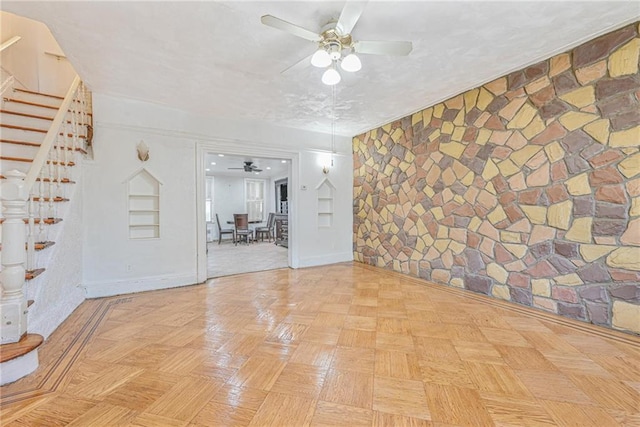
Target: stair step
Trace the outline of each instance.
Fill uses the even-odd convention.
[[[37,242],[34,244],[34,248],[36,251],[40,251],[52,246],[56,243],[52,241],[44,241],[42,242]],[[0,252],[2,249],[2,244],[0,244]],[[25,245],[25,251],[27,248],[25,243]]]
[[[44,108],[54,110],[58,110],[60,106],[56,106],[38,103],[14,98],[4,97],[3,99],[5,103],[6,102],[14,103],[32,106],[35,107]],[[92,113],[87,113],[86,112],[87,116],[92,116]]]
[[[35,147],[39,147],[41,145],[38,143],[30,142],[26,141],[22,141],[5,139],[0,139],[0,143],[12,144],[19,145]]]
[[[33,159],[14,157],[0,156],[0,160],[13,161],[20,162],[24,162],[28,163],[33,162]],[[45,163],[50,164],[57,165],[59,164],[63,166],[68,166],[70,167],[75,166],[75,162],[67,162],[67,163],[49,160]]]
[[[40,147],[41,144],[33,142],[25,141],[12,140],[4,139],[0,139],[0,143],[19,145],[33,147]],[[86,150],[83,149],[79,147],[74,148],[70,147],[62,147],[62,148],[67,150],[68,151],[75,151],[80,152],[84,154],[87,154]],[[53,146],[53,149],[58,149],[58,146]]]
[[[36,95],[44,96],[54,98],[61,100],[65,100],[63,96],[55,95],[44,93],[18,88],[17,88],[12,89],[16,92],[20,92],[29,94]]]
[[[70,199],[59,197],[54,197],[53,200],[53,202],[68,202],[69,200]],[[51,198],[47,197],[42,198],[42,200],[43,202],[47,202],[51,201]],[[35,202],[40,202],[41,200],[41,198],[39,197],[34,197],[33,200]]]
[[[33,280],[35,278],[41,274],[45,271],[45,268],[40,268],[36,269],[28,271],[25,272],[25,281]]]
[[[64,178],[60,180],[56,179],[44,178],[45,179],[37,178],[36,181],[51,182],[55,183],[68,184],[75,184],[76,182],[71,180],[67,178]]]
[[[32,305],[33,305],[35,301],[33,300],[28,300],[27,303],[27,308],[28,308]]]
[[[27,162],[29,163],[33,161],[33,159],[20,158],[16,157],[0,156],[0,160],[12,161],[23,162]]]
[[[49,131],[44,129],[33,128],[22,126],[7,124],[5,123],[1,123],[0,126],[1,127],[5,128],[18,130],[30,132],[44,133],[45,134]]]
[[[41,108],[45,108],[54,110],[58,110],[59,108],[55,106],[44,104],[27,101],[22,100],[13,98],[9,98],[5,97],[4,100],[6,102],[11,102],[26,105],[28,105]]]
[[[52,241],[44,241],[42,242],[36,242],[34,245],[35,250],[38,251],[43,250],[54,245],[56,243]]]
[[[51,225],[57,224],[58,223],[62,221],[62,219],[60,218],[46,218],[43,220],[44,224]],[[34,223],[39,225],[42,220],[41,218],[34,218]],[[4,223],[6,219],[7,218],[0,218],[0,224]],[[25,224],[29,222],[29,218],[25,218],[22,220],[26,223]]]
[[[44,116],[26,113],[0,109],[0,113],[9,115],[13,115],[17,116],[30,118],[43,120],[52,121],[53,121],[53,118],[51,117]]]
[[[40,334],[26,334],[16,343],[4,344],[0,346],[0,364],[24,355],[38,348],[43,343],[44,339]]]
[[[40,178],[36,178],[37,182],[41,181],[46,182],[51,182],[56,183],[60,182],[62,184],[74,184],[77,182],[67,179],[69,178],[63,178],[62,180],[46,178],[42,179]],[[0,175],[0,179],[6,179],[5,175]]]

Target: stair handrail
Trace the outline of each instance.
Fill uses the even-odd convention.
[[[31,190],[47,160],[50,151],[61,129],[62,125],[66,118],[69,108],[74,100],[76,92],[81,82],[80,78],[76,75],[58,111],[55,116],[53,121],[34,159],[25,179],[25,184],[27,191]]]
[[[22,38],[19,36],[13,36],[13,37],[6,41],[1,44],[0,45],[0,52],[1,52],[8,48],[19,41]]]

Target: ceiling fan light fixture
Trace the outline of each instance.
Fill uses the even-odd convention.
[[[357,72],[362,68],[362,64],[358,56],[354,53],[349,53],[341,62],[341,67],[344,71],[351,72]]]
[[[320,68],[324,68],[332,64],[332,60],[328,52],[321,47],[314,53],[311,59],[311,64],[316,67]]]
[[[324,73],[322,77],[322,82],[326,85],[332,86],[340,82],[341,81],[341,77],[338,71],[332,67],[333,68],[328,68]]]

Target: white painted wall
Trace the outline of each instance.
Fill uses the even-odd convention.
[[[315,187],[323,177],[320,164],[326,153],[317,151],[328,147],[330,136],[286,128],[273,129],[260,124],[242,123],[199,117],[161,106],[94,93],[95,140],[94,162],[86,166],[84,190],[84,267],[83,280],[88,296],[92,297],[197,283],[197,261],[206,265],[204,212],[198,213],[197,202],[204,209],[204,153],[212,150],[229,154],[275,156],[294,159],[290,187],[293,241],[292,266],[309,266],[352,260],[352,164],[350,150],[350,138],[336,138],[336,144],[343,152],[335,156],[335,166],[330,173],[336,189],[335,220],[331,228],[319,230],[317,226]],[[127,236],[126,193],[125,178],[142,165],[135,154],[135,145],[143,138],[150,148],[150,160],[143,164],[164,183],[161,190],[161,239],[131,242]],[[221,191],[217,188],[224,180],[216,176],[216,199]],[[196,198],[196,184],[202,193],[202,201]],[[272,193],[273,182],[268,182],[268,192]],[[308,188],[304,191],[300,189],[303,184]]]
[[[192,284],[196,282],[196,239],[194,222],[195,214],[195,175],[193,171],[195,162],[193,143],[172,136],[150,135],[143,131],[115,129],[98,125],[94,140],[94,161],[86,165],[84,184],[84,231],[83,282],[89,297],[94,297]],[[160,238],[143,240],[129,239],[128,233],[127,178],[142,166],[146,168],[163,183],[160,189]],[[112,108],[118,108],[116,104],[103,101],[99,96],[94,101],[94,117],[109,117]],[[150,148],[150,159],[143,164],[136,156],[136,146],[142,138]]]
[[[219,176],[215,176],[214,191],[214,211],[218,214],[222,228],[233,228],[233,225],[226,224],[226,221],[233,221],[233,214],[246,212],[244,197],[244,179],[239,177]]]
[[[18,82],[18,87],[23,87],[32,90],[51,94],[64,95],[70,86],[76,74],[69,61],[65,59],[58,59],[44,52],[62,53],[61,49],[49,30],[44,24],[33,20],[5,12],[0,12],[0,40],[5,41],[14,36],[20,36],[21,40],[1,53],[0,61],[3,68],[14,76]]]

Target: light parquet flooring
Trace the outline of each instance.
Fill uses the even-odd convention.
[[[640,426],[640,338],[583,324],[460,290],[437,285],[360,264],[347,264],[297,270],[284,269],[215,279],[204,285],[85,301],[40,349],[41,366],[33,375],[0,389],[2,426],[340,426]]]

